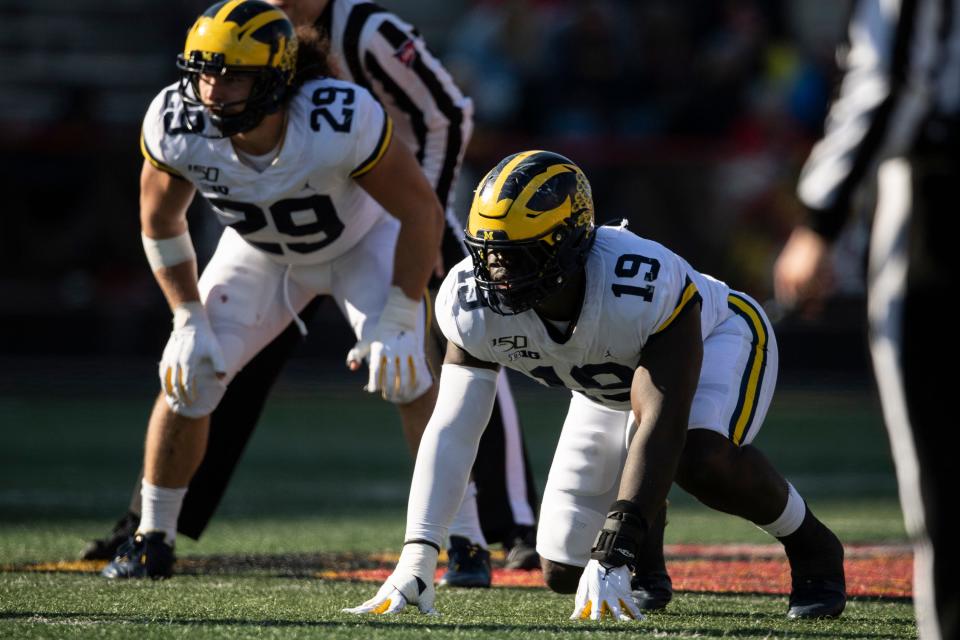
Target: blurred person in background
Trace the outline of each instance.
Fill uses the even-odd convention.
[[[444,271],[463,258],[462,227],[452,209],[453,188],[472,129],[472,107],[413,27],[371,2],[348,0],[270,0],[271,4],[284,10],[295,25],[312,25],[330,38],[330,56],[340,77],[365,87],[378,99],[394,123],[395,136],[412,150],[447,213],[442,243]],[[476,495],[476,509],[469,500],[451,531],[449,584],[459,586],[490,586],[489,542],[501,542],[508,553],[508,568],[533,568],[539,563],[534,549],[536,491],[506,375],[499,378],[498,405],[485,432],[469,492]],[[231,476],[258,421],[270,389],[301,337],[293,323],[237,374],[211,418],[210,437],[205,456],[190,485],[178,522],[179,531],[194,538],[200,537],[226,489]],[[135,489],[128,514],[120,519],[109,537],[92,542],[83,555],[88,559],[111,558],[118,547],[136,528],[141,510],[140,491]],[[427,350],[428,357],[434,356],[434,370],[439,370],[442,334],[437,329],[429,333],[439,343]],[[299,316],[308,321],[318,307],[314,301]],[[419,435],[414,433],[407,438],[414,453]],[[434,276],[430,289],[435,289],[441,280]]]
[[[791,308],[814,305],[830,294],[834,283],[829,248],[850,216],[852,196],[862,185],[876,180],[877,196],[870,237],[867,304],[871,353],[894,458],[906,528],[914,544],[914,595],[920,640],[960,639],[960,595],[955,579],[960,566],[954,532],[948,523],[955,506],[951,427],[944,423],[943,400],[952,394],[952,376],[930,362],[950,339],[929,325],[944,314],[944,295],[955,282],[950,254],[952,241],[957,237],[956,186],[960,180],[960,2],[860,0],[849,24],[849,46],[843,57],[844,74],[839,94],[829,112],[824,136],[814,147],[801,176],[797,193],[809,212],[808,223],[795,228],[775,265],[774,282],[778,301]]]
[[[446,54],[447,65],[476,103],[476,121],[481,130],[513,130],[528,133],[538,130],[542,113],[537,112],[541,102],[532,83],[542,71],[545,44],[563,10],[555,6],[563,4],[542,0],[484,0],[473,5],[455,25]]]
[[[299,312],[317,295],[333,295],[359,340],[347,357],[351,370],[369,361],[368,390],[397,405],[407,439],[417,442],[435,401],[435,384],[424,354],[428,302],[422,298],[440,249],[443,209],[408,147],[393,140],[391,119],[367,90],[332,77],[325,41],[314,28],[301,26],[298,37],[284,12],[261,0],[224,0],[208,8],[191,27],[177,64],[182,79],[160,91],[146,112],[140,144],[144,157],[140,186],[140,213],[144,251],[173,314],[173,329],[159,364],[161,390],[147,425],[140,524],[101,574],[109,579],[164,578],[172,575],[177,522],[185,494],[206,450],[210,418],[235,374],[293,320],[306,334]],[[215,253],[198,281],[196,256],[186,223],[187,208],[199,190],[225,228]]]
[[[437,319],[449,341],[436,406],[423,437],[410,490],[405,543],[395,570],[372,599],[345,611],[358,614],[397,613],[412,603],[425,613],[434,613],[433,575],[445,530],[454,517],[495,392],[497,373],[504,365],[549,386],[568,389],[572,395],[544,492],[537,542],[546,585],[557,593],[577,593],[573,619],[639,620],[653,576],[670,595],[663,559],[663,518],[667,493],[673,482],[711,508],[750,520],[782,543],[791,567],[792,585],[787,613],[789,618],[837,617],[846,603],[842,544],[753,443],[765,419],[778,375],[778,347],[768,319],[753,299],[698,271],[666,247],[628,231],[625,225],[595,227],[591,187],[582,171],[567,158],[548,151],[526,151],[506,157],[483,178],[475,193],[465,238],[471,253],[447,275],[437,299]],[[630,574],[641,579],[639,590]]]

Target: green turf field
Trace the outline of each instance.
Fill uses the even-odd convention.
[[[392,619],[357,620],[337,612],[374,594],[376,584],[327,580],[279,567],[184,575],[163,583],[110,584],[91,574],[15,572],[10,566],[75,558],[87,538],[102,534],[124,509],[139,465],[144,422],[150,402],[149,385],[123,384],[103,389],[90,384],[55,392],[26,389],[0,395],[3,445],[0,449],[0,566],[0,637],[354,637],[358,638],[487,637],[491,638],[614,637],[643,630],[653,637],[811,638],[830,639],[916,637],[911,605],[902,599],[854,599],[841,620],[797,623],[784,620],[785,596],[679,593],[668,609],[629,629],[623,625],[567,622],[574,599],[535,588],[497,588],[486,591],[440,591],[438,619],[408,613]],[[302,554],[397,551],[401,540],[410,463],[392,410],[352,389],[324,390],[320,384],[281,384],[216,519],[200,543],[179,538],[177,554],[184,558],[250,554]],[[845,543],[904,541],[889,455],[875,400],[863,391],[823,392],[781,391],[756,444],[764,449]],[[769,538],[750,524],[707,510],[677,491],[673,494],[667,543],[769,542]],[[565,407],[564,394],[524,389],[517,394],[533,463],[541,488]]]

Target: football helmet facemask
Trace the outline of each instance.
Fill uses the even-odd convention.
[[[211,6],[197,20],[188,32],[183,52],[177,59],[177,66],[181,73],[179,90],[185,104],[194,107],[203,106],[219,133],[210,135],[188,117],[187,123],[196,127],[191,132],[210,137],[227,137],[256,128],[265,116],[278,110],[289,92],[295,75],[297,43],[293,25],[282,11],[262,0],[224,0]],[[222,104],[203,103],[199,83],[202,75],[224,76],[228,74],[251,75],[254,80],[248,97],[243,100]]]
[[[594,238],[594,212],[590,184],[581,169],[564,156],[546,151],[526,151],[505,158],[483,178],[474,194],[465,235],[465,241],[473,261],[476,284],[483,302],[494,312],[504,315],[512,315],[526,311],[545,298],[563,288],[573,275],[583,267]]]

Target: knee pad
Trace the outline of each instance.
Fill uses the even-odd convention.
[[[623,429],[591,428],[589,424],[583,427],[565,432],[550,470],[548,483],[551,489],[578,496],[594,496],[606,494],[616,483],[620,476],[626,452]]]
[[[592,546],[606,516],[605,512],[596,511],[578,503],[575,497],[568,494],[557,494],[545,497],[541,506],[536,548],[539,555],[544,559],[563,564],[583,567],[588,563]]]
[[[537,549],[541,556],[552,561],[575,566],[586,566],[591,548],[606,516],[606,510],[616,497],[626,452],[626,436],[627,416],[622,412],[613,412],[575,399],[571,406],[550,471],[542,503],[538,530]]]

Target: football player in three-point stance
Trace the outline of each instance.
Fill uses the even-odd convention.
[[[159,365],[162,390],[148,422],[142,491],[142,517],[137,531],[102,573],[111,578],[170,576],[177,519],[186,488],[203,455],[211,414],[233,376],[283,329],[314,296],[324,294],[334,297],[359,340],[350,362],[355,369],[363,358],[369,361],[368,387],[398,406],[406,433],[419,435],[432,409],[436,389],[423,352],[426,315],[422,297],[438,254],[444,212],[415,159],[402,143],[393,143],[391,119],[364,88],[332,78],[316,31],[299,46],[293,26],[282,11],[261,0],[225,0],[210,7],[192,26],[178,62],[182,79],[159,93],[145,115],[141,143],[145,159],[141,176],[142,239],[147,257],[173,313],[173,329]],[[186,209],[198,190],[208,201],[226,228],[213,257],[198,282],[196,260],[186,224]],[[397,245],[420,247],[418,251],[394,251]]]
[[[631,589],[630,567],[641,581],[637,600],[645,599],[644,578],[663,569],[662,548],[644,550],[651,524],[662,513],[669,488],[674,481],[709,507],[751,520],[783,543],[794,577],[787,616],[794,618],[838,616],[846,605],[842,544],[812,513],[798,493],[751,443],[761,426],[775,387],[778,361],[776,342],[767,318],[754,300],[695,270],[677,254],[620,226],[595,228],[591,189],[581,169],[564,157],[545,151],[528,151],[505,158],[480,182],[470,210],[466,239],[471,255],[449,273],[436,300],[437,318],[449,342],[436,407],[421,441],[409,498],[406,539],[397,567],[372,599],[347,611],[354,613],[393,613],[412,603],[425,613],[434,611],[433,574],[446,526],[458,507],[494,395],[497,370],[506,365],[547,385],[568,388],[573,394],[544,492],[537,543],[547,586],[558,593],[577,593],[573,618],[628,620],[643,617]]]

